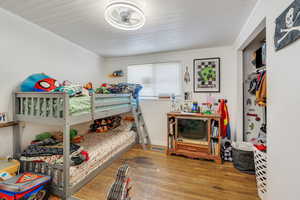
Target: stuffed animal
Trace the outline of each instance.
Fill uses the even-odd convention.
[[[43,73],[36,73],[38,74],[33,74],[26,78],[22,83],[20,87],[21,91],[24,92],[50,92],[54,90],[59,87],[60,87],[60,85],[57,80],[50,77]]]
[[[96,93],[99,94],[110,94],[110,91],[108,89],[108,84],[104,83],[100,86],[100,87],[96,89]]]
[[[82,87],[88,91],[88,95],[90,95],[91,97],[92,93],[94,93],[95,92],[93,88],[93,84],[90,82],[89,82]]]

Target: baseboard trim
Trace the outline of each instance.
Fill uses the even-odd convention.
[[[151,150],[154,151],[166,153],[167,149],[167,147],[166,146],[156,145],[151,145]]]

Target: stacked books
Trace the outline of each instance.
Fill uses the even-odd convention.
[[[216,141],[212,140],[211,143],[211,154],[214,155],[218,155],[218,141]]]
[[[219,132],[219,126],[218,121],[214,120],[213,119],[211,126],[211,144],[210,142],[211,146],[211,153],[212,155],[216,155],[220,154],[218,152],[219,145],[218,144],[219,140],[218,142]]]
[[[217,138],[219,136],[219,132],[218,121],[213,120],[211,127],[212,132],[211,136],[214,138]]]

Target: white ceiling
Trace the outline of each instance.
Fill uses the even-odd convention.
[[[229,45],[233,43],[255,4],[257,0],[143,0],[145,4],[144,11],[147,19],[146,24],[142,29],[135,31],[124,31],[115,29],[106,23],[103,15],[105,6],[108,0],[0,0],[0,7],[4,8],[65,38],[103,56],[123,56],[166,51],[217,46]]]

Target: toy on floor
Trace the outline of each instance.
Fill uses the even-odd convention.
[[[128,176],[129,168],[130,167],[126,164],[119,168],[116,177],[116,179],[111,188],[107,196],[107,200],[130,200],[130,191],[132,188],[131,184],[131,180]]]
[[[38,74],[33,74],[26,78],[21,84],[20,88],[22,92],[49,92],[53,91],[57,88],[61,86],[60,85],[57,80],[54,79],[43,73],[36,73]]]
[[[0,182],[0,199],[9,200],[27,200],[25,199],[32,200],[44,200],[48,199],[49,194],[47,188],[47,186],[50,182],[51,177],[32,173],[25,173],[14,177],[2,182]]]

